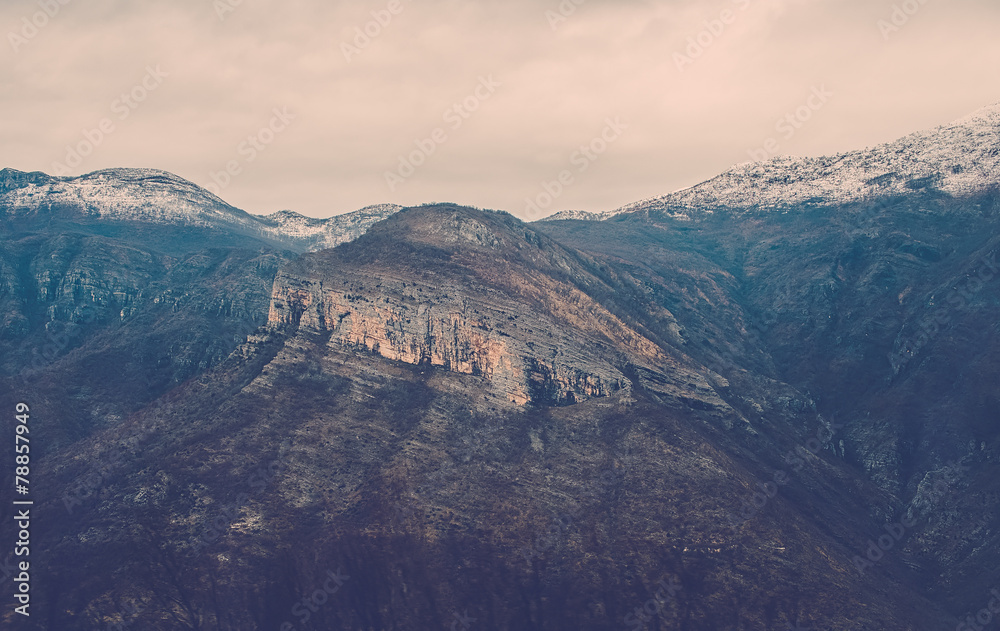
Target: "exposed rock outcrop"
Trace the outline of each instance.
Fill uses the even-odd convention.
[[[436,297],[432,287],[396,279],[384,278],[327,283],[280,274],[276,280],[269,318],[270,324],[294,323],[307,330],[330,335],[329,344],[366,350],[395,361],[444,367],[452,371],[486,377],[513,402],[571,403],[588,398],[604,396],[632,384],[622,373],[602,360],[597,349],[587,347],[557,322],[541,318],[526,309],[513,310],[499,301],[494,303],[460,294],[460,290]]]

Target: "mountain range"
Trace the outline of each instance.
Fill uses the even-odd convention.
[[[395,630],[727,629],[950,630],[1000,603],[1000,460],[997,377],[1000,373],[1000,108],[999,104],[940,128],[865,150],[824,158],[786,158],[740,165],[698,186],[603,213],[566,212],[529,224],[503,212],[442,203],[406,208],[383,204],[321,221],[285,211],[262,217],[243,212],[181,178],[156,170],[113,169],[73,178],[0,170],[0,409],[31,406],[33,530],[31,622],[5,608],[0,619],[14,629]],[[2,541],[17,539],[10,506],[2,505]],[[14,578],[10,554],[0,572]]]

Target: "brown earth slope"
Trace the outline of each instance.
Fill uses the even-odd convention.
[[[843,459],[840,430],[817,412],[811,397],[783,382],[772,357],[743,325],[752,319],[739,299],[739,278],[703,254],[678,250],[674,273],[651,276],[621,254],[584,254],[505,214],[448,206],[405,209],[348,245],[302,257],[282,268],[274,282],[267,324],[225,360],[134,413],[44,461],[37,538],[48,543],[38,557],[37,628],[73,631],[123,623],[146,629],[452,629],[467,615],[469,628],[516,630],[609,629],[784,629],[788,625],[835,630],[943,628],[949,620],[923,593],[900,556],[890,555],[860,576],[851,559],[872,535],[870,511],[895,500]]]

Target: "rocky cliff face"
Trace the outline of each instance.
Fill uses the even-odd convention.
[[[921,189],[904,196],[865,203],[789,205],[783,212],[721,205],[678,217],[675,207],[641,209],[600,222],[551,222],[540,227],[561,242],[610,260],[627,261],[632,274],[647,279],[650,286],[676,285],[701,288],[710,296],[705,278],[732,278],[734,283],[723,291],[732,301],[713,301],[712,307],[684,308],[669,293],[653,294],[658,302],[670,308],[689,337],[701,338],[686,351],[737,383],[732,367],[749,367],[755,379],[765,376],[815,398],[818,412],[844,426],[835,444],[838,455],[882,489],[886,498],[871,506],[871,533],[856,545],[862,564],[882,551],[865,552],[878,529],[906,516],[917,524],[895,550],[905,565],[891,584],[918,584],[958,614],[977,605],[965,594],[981,591],[998,581],[996,548],[973,543],[1000,523],[994,482],[999,462],[996,383],[999,337],[995,321],[1000,298],[996,253],[1000,250],[1000,196],[986,184],[976,193],[954,196],[940,189]],[[942,482],[956,467],[964,473]],[[768,357],[757,357],[754,348],[767,349]],[[928,501],[928,487],[940,489]],[[665,247],[665,256],[649,256]]]
[[[222,361],[259,326],[264,324],[274,276],[287,255],[282,252],[256,248],[257,242],[244,240],[245,247],[218,247],[203,249],[197,241],[189,250],[176,241],[168,255],[150,242],[70,231],[39,232],[14,233],[0,243],[0,381],[5,395],[38,401],[38,413],[60,419],[47,428],[47,440],[36,448],[39,455],[97,431],[113,419],[121,419],[168,390]]]
[[[646,374],[656,374],[664,392],[677,397],[698,391],[721,408],[728,408],[700,373],[667,356],[655,343],[635,331],[578,287],[549,277],[520,261],[505,260],[511,249],[536,263],[551,256],[556,269],[582,283],[602,284],[569,255],[535,233],[512,227],[515,220],[455,207],[412,209],[351,246],[352,253],[370,248],[362,265],[350,259],[351,253],[305,256],[276,277],[268,321],[275,326],[292,324],[328,338],[330,346],[362,349],[407,364],[437,366],[460,373],[484,376],[497,391],[516,404],[569,404],[631,388],[632,382],[622,371],[624,353],[628,352]],[[382,263],[374,252],[380,249],[388,262],[393,248],[412,249],[432,258],[426,270],[407,274]],[[471,272],[475,283],[451,282],[447,291],[441,291],[439,281]],[[402,235],[402,241],[388,244],[382,240]],[[471,266],[470,249],[480,254]],[[539,311],[534,302],[542,301],[547,309]]]
[[[275,629],[294,619],[293,609],[331,569],[350,577],[331,604],[295,625],[304,629],[382,629],[395,631],[447,627],[462,610],[496,630],[620,629],[634,621],[665,580],[681,587],[648,621],[650,628],[779,628],[796,621],[858,631],[865,628],[910,629],[921,619],[942,621],[941,613],[917,591],[871,579],[849,581],[851,542],[865,539],[867,508],[882,501],[881,491],[845,464],[832,427],[805,394],[765,374],[766,357],[732,355],[743,343],[722,344],[726,328],[746,317],[724,272],[704,267],[658,277],[641,276],[640,265],[577,252],[506,214],[442,205],[404,210],[349,244],[284,263],[260,309],[269,321],[226,358],[169,387],[157,400],[131,406],[48,458],[40,472],[39,539],[55,542],[39,557],[40,571],[63,581],[40,591],[37,603],[59,630],[76,631],[121,621],[121,603],[142,603],[142,628]],[[189,288],[235,280],[208,274],[174,279]],[[72,394],[94,407],[117,399],[104,391]],[[114,576],[86,577],[102,564],[116,568]],[[148,359],[142,363],[154,376],[170,369]],[[96,381],[77,372],[63,380],[91,384]],[[65,400],[38,410],[69,409]],[[177,316],[158,313],[164,326]]]
[[[362,234],[371,225],[399,209],[385,204],[325,220],[312,220],[287,211],[261,218],[242,212],[180,177],[161,171],[145,169],[111,169],[69,179],[6,169],[0,171],[0,379],[9,379],[25,395],[31,393],[51,403],[50,411],[64,419],[43,450],[89,434],[112,418],[120,418],[167,390],[221,362],[265,320],[275,272],[294,252],[332,246]],[[92,403],[57,411],[71,396],[82,396]]]
[[[0,171],[0,410],[27,400],[33,409],[32,475],[37,477],[33,607],[41,630],[84,631],[121,625],[152,630],[450,629],[464,611],[483,629],[545,631],[639,628],[699,631],[796,628],[904,631],[946,629],[983,606],[1000,577],[996,374],[1000,373],[1000,196],[987,171],[953,167],[966,153],[990,168],[998,145],[988,111],[947,130],[915,136],[885,152],[738,170],[687,198],[644,205],[599,222],[582,215],[528,226],[505,214],[444,205],[405,209],[334,249],[295,257],[281,242],[222,223],[207,226],[159,221],[189,190],[156,174],[140,173],[119,192],[108,174],[94,214],[74,195],[95,184]],[[317,224],[279,213],[269,223],[322,242]],[[838,189],[882,168],[860,197]],[[319,591],[331,572],[347,577],[334,594]],[[0,540],[14,540],[14,519],[0,519]],[[149,200],[176,185],[164,209]],[[59,204],[34,197],[51,184]],[[10,194],[40,202],[9,207]],[[743,197],[746,182],[770,191]],[[15,613],[0,611],[0,624],[11,626]]]
[[[518,313],[507,305],[494,305],[452,294],[433,299],[433,288],[380,277],[358,282],[349,282],[331,290],[321,282],[293,279],[281,274],[276,281],[269,317],[270,324],[297,323],[306,330],[328,335],[333,346],[362,349],[408,364],[438,366],[460,373],[483,376],[513,402],[524,405],[534,398],[536,403],[570,403],[596,396],[606,396],[630,384],[625,376],[600,361],[593,352],[581,352],[554,322],[532,317],[529,311]],[[521,329],[515,338],[508,331],[515,328]]]

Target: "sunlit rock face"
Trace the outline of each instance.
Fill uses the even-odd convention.
[[[966,120],[868,151],[807,160],[782,159],[739,167],[699,187],[606,214],[564,213],[529,226],[506,214],[447,205],[412,208],[375,207],[323,222],[283,212],[254,220],[179,178],[157,171],[113,170],[72,179],[0,170],[0,411],[30,402],[33,482],[32,614],[42,629],[73,631],[128,626],[145,629],[453,629],[466,613],[483,630],[740,629],[944,630],[982,608],[1000,577],[998,481],[1000,338],[1000,188],[995,107]],[[0,540],[16,540],[15,520],[0,520]],[[325,606],[301,609],[309,593],[329,597]],[[0,626],[15,628],[17,613],[5,608]]]
[[[644,336],[629,327],[579,287],[547,274],[550,267],[560,275],[577,272],[583,278],[591,275],[555,244],[533,231],[518,226],[513,218],[455,207],[408,210],[356,244],[350,253],[313,255],[288,266],[275,281],[268,321],[275,326],[290,324],[329,337],[328,345],[362,349],[407,364],[438,366],[461,373],[483,376],[512,402],[566,404],[604,396],[633,385],[615,364],[614,353],[633,352],[656,374],[678,364]],[[411,257],[401,269],[392,264],[394,250]],[[703,378],[693,372],[689,377],[711,392]],[[349,258],[367,248],[363,262]],[[444,289],[434,283],[435,276],[445,282]],[[421,260],[429,265],[423,269],[414,268]]]

